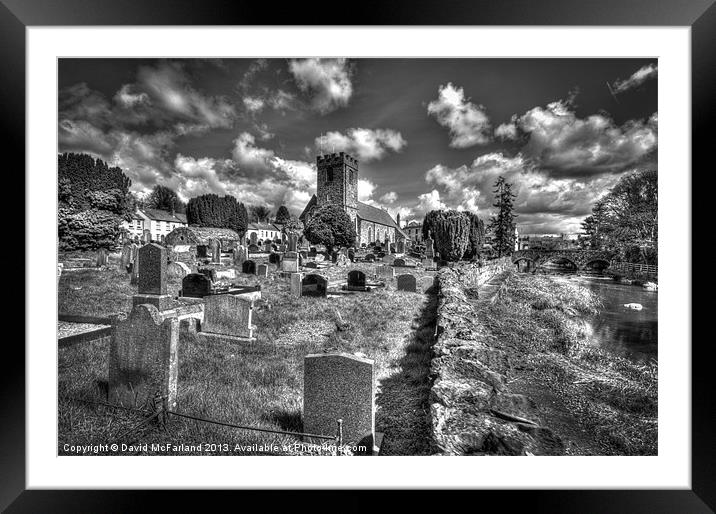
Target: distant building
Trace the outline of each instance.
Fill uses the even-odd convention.
[[[580,245],[579,240],[580,234],[570,234],[562,233],[560,234],[528,234],[518,237],[517,250],[535,249],[554,250],[562,250],[577,249]]]
[[[356,244],[360,246],[371,244],[376,242],[381,243],[387,240],[391,242],[407,238],[406,233],[400,228],[387,211],[358,201],[358,161],[350,155],[344,152],[317,156],[317,192],[310,200],[299,218],[306,226],[317,209],[330,204],[340,206],[349,216],[354,225],[357,236]]]
[[[403,229],[409,239],[415,242],[420,242],[423,240],[422,227],[422,223],[417,221],[410,221]]]
[[[252,240],[252,234],[255,234],[255,241],[267,241],[265,240],[273,241],[277,239],[281,240],[282,236],[281,231],[283,226],[279,224],[263,223],[250,223],[249,222],[245,236],[247,242]]]
[[[132,239],[136,237],[142,238],[145,230],[150,230],[151,241],[162,241],[164,237],[177,228],[187,226],[186,215],[157,209],[137,209],[133,215],[131,221],[123,221],[122,226],[128,233]]]

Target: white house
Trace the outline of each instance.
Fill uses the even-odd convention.
[[[281,241],[281,225],[266,223],[249,223],[247,229],[245,236],[245,240],[250,243],[252,234],[255,234],[255,241],[264,241],[268,240],[273,241],[277,239]]]
[[[122,227],[127,230],[131,238],[137,236],[141,239],[145,229],[150,231],[152,241],[160,241],[175,228],[187,226],[187,222],[186,215],[177,213],[173,214],[167,211],[155,209],[137,209],[133,216],[131,221],[123,221]]]

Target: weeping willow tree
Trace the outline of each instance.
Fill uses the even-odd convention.
[[[434,241],[435,248],[442,259],[450,261],[458,261],[465,255],[470,243],[470,218],[463,212],[452,210],[434,210],[426,214],[423,224],[424,237],[427,238],[429,232]]]

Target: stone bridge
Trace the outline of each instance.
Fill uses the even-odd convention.
[[[606,251],[584,250],[556,250],[534,249],[527,249],[514,252],[511,257],[513,264],[519,265],[522,264],[527,266],[527,268],[533,270],[549,264],[555,264],[562,263],[566,261],[571,264],[579,271],[595,265],[604,268],[608,267],[614,254]]]

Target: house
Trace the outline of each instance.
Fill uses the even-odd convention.
[[[245,236],[247,242],[255,244],[259,241],[263,242],[267,241],[282,240],[282,225],[278,224],[264,223],[249,223],[247,229]]]
[[[167,211],[156,209],[137,209],[133,215],[131,221],[123,221],[122,226],[128,233],[131,239],[137,238],[142,239],[145,230],[149,230],[151,240],[161,242],[165,236],[177,228],[187,226],[186,214],[171,213]]]
[[[357,236],[356,241],[357,247],[386,241],[395,242],[401,239],[407,239],[407,235],[399,226],[387,211],[362,202],[358,201],[358,161],[350,155],[344,152],[317,156],[317,192],[309,201],[299,218],[305,225],[309,222],[315,211],[325,205],[333,204],[342,207],[354,224]]]
[[[422,227],[422,223],[415,221],[410,221],[403,229],[409,239],[415,242],[420,242],[423,240]]]

